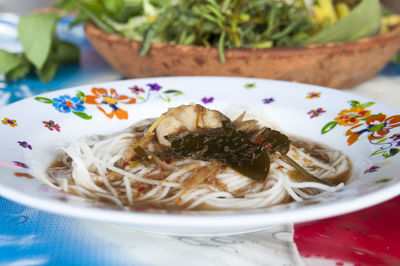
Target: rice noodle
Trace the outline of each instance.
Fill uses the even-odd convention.
[[[81,138],[63,147],[64,155],[59,160],[63,166],[50,167],[46,174],[38,168],[32,167],[35,174],[39,173],[40,179],[44,182],[65,192],[97,200],[102,200],[120,207],[149,206],[159,208],[170,207],[176,209],[245,209],[266,207],[293,200],[298,201],[313,197],[317,194],[325,191],[332,192],[342,187],[343,183],[333,187],[314,182],[297,182],[291,179],[289,172],[296,170],[277,154],[272,155],[270,170],[264,182],[260,183],[245,176],[228,167],[219,169],[216,175],[199,181],[195,179],[194,172],[202,169],[209,173],[210,162],[192,160],[188,159],[173,162],[177,170],[167,174],[153,165],[123,165],[125,152],[132,143],[132,139],[139,139],[144,133],[132,131],[103,137],[98,136],[86,137]],[[340,152],[320,148],[316,150],[323,160],[313,157],[302,148],[291,145],[289,153],[296,162],[312,174],[322,179],[331,180],[349,171],[350,166],[346,156]],[[150,126],[151,121],[139,124]],[[190,182],[195,182],[195,185],[187,187]]]

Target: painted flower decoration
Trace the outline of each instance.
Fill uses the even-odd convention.
[[[308,111],[310,112],[306,113],[310,115],[310,118],[318,117],[318,115],[319,117],[322,113],[327,112],[321,108],[316,109],[314,110],[315,109]]]
[[[57,124],[52,120],[48,120],[50,121],[42,121],[42,122],[45,126],[46,127],[51,131],[55,130],[59,132],[60,132],[60,128],[59,124]]]
[[[71,97],[67,95],[63,95],[65,96],[61,96],[58,98],[53,98],[53,103],[52,105],[59,111],[64,113],[68,113],[72,111],[79,112],[85,111],[85,107],[83,105],[83,101],[78,97]]]
[[[400,140],[400,133],[396,134],[395,134],[390,137],[391,140],[392,138],[394,142],[395,141]],[[398,146],[400,146],[399,144]]]
[[[22,168],[29,168],[25,163],[17,161],[13,161],[14,165],[15,165]]]
[[[204,104],[212,103],[214,101],[214,97],[204,97],[203,96],[202,101]]]
[[[155,83],[150,83],[146,85],[149,86],[151,91],[158,91],[162,88],[159,84]]]
[[[371,111],[370,110],[366,110],[364,106],[356,106],[358,107],[353,107],[347,110],[342,110],[334,120],[338,122],[339,125],[348,126],[355,125],[359,123],[361,119],[370,115]]]
[[[306,97],[306,98],[311,99],[315,98],[319,98],[321,94],[321,92],[309,92]]]
[[[349,136],[347,140],[348,144],[351,145],[359,139],[359,137],[365,133],[368,134],[368,138],[370,141],[379,140],[385,137],[390,131],[392,129],[400,126],[400,115],[396,115],[394,116],[388,117],[384,114],[380,114],[378,115],[374,115],[367,118],[365,124],[360,124],[356,125],[351,128],[346,132],[346,136]],[[364,125],[366,127],[356,131],[354,130]]]
[[[110,119],[115,116],[119,119],[128,119],[128,112],[120,108],[118,104],[132,104],[136,103],[136,98],[129,97],[125,95],[119,95],[115,89],[108,90],[103,88],[92,88],[91,91],[94,95],[86,95],[85,98],[87,104],[92,104],[97,105],[97,108],[106,115]]]
[[[34,177],[28,173],[16,172],[14,172],[14,175],[17,177],[24,177],[28,179],[34,179]]]
[[[4,125],[8,125],[12,127],[15,127],[19,125],[17,124],[16,120],[11,119],[4,117],[6,118],[3,118],[2,122]]]
[[[252,82],[254,83],[249,83],[245,84],[245,88],[247,89],[251,89],[256,87],[256,83]]]
[[[61,96],[57,98],[49,99],[51,98],[41,97],[35,97],[35,100],[39,101],[39,102],[47,104],[51,104],[55,109],[63,113],[72,113],[80,117],[81,118],[88,120],[92,119],[92,116],[83,112],[86,108],[84,105],[85,100],[85,96],[83,92],[79,91],[77,91],[76,96],[71,97],[67,95]]]
[[[25,141],[18,141],[18,143],[21,147],[30,149],[31,150],[32,150],[32,146]]]
[[[371,166],[371,167],[365,170],[364,173],[364,174],[376,172],[381,168],[378,166]]]
[[[264,104],[269,104],[275,101],[274,98],[270,97],[272,98],[266,98],[262,100]]]
[[[140,88],[136,85],[133,87],[128,88],[135,94],[138,95],[141,93],[145,93],[146,91],[142,88]]]

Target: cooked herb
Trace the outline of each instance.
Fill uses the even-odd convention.
[[[310,181],[328,184],[328,182],[322,180],[312,175],[286,155],[290,147],[290,141],[288,137],[278,131],[264,127],[258,132],[237,130],[230,120],[222,120],[222,127],[213,129],[204,129],[193,132],[187,131],[171,134],[165,137],[171,144],[171,149],[166,152],[158,154],[161,158],[177,158],[175,159],[189,158],[209,161],[214,160],[221,162],[231,167],[246,176],[261,182],[265,180],[270,169],[270,161],[269,154],[279,152],[283,158],[299,172],[302,176],[303,181]]]
[[[237,131],[229,120],[224,120],[223,127],[218,128],[193,132],[187,131],[180,133],[176,133],[166,136],[167,140],[171,142],[171,150],[159,156],[173,158],[189,158],[204,160],[208,161],[212,160],[216,160],[228,165],[239,172],[258,181],[262,181],[266,178],[270,165],[270,161],[267,152],[263,147],[252,142],[248,133],[244,131]]]
[[[146,150],[144,150],[141,146],[137,145],[134,149],[134,150],[141,160],[146,163],[149,164],[153,162],[153,156],[149,154]]]

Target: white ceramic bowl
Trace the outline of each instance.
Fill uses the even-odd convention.
[[[48,93],[12,104],[0,110],[0,147],[0,195],[20,203],[64,215],[126,225],[137,230],[179,235],[214,235],[239,233],[260,230],[272,225],[308,221],[346,213],[379,203],[400,194],[400,153],[398,154],[400,142],[400,110],[357,96],[317,86],[288,82],[243,78],[201,77],[171,77],[128,80],[82,86]],[[57,144],[71,141],[83,135],[111,133],[126,128],[136,121],[150,117],[157,117],[169,107],[194,102],[213,109],[223,110],[234,103],[271,116],[285,133],[313,140],[343,151],[352,160],[353,166],[351,181],[340,191],[321,194],[313,199],[262,209],[239,211],[187,211],[175,212],[140,209],[129,212],[77,197],[64,194],[43,184],[38,180],[30,177],[28,158],[34,158],[45,168],[60,151]],[[79,97],[93,95],[92,99],[99,96],[99,87],[108,94],[118,95],[117,108],[127,112],[116,114],[103,102],[79,102]],[[65,99],[72,101],[72,106],[64,103]],[[131,98],[135,98],[135,103],[129,103]]]

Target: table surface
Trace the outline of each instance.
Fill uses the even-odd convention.
[[[134,231],[128,228],[56,215],[21,205],[0,197],[0,265],[170,265],[184,265],[188,263],[192,265],[345,265],[400,265],[400,229],[398,225],[400,221],[400,197],[370,208],[345,215],[323,220],[299,224],[276,226],[266,231],[235,236],[197,238],[164,236]],[[66,66],[61,68],[52,82],[44,84],[32,76],[19,81],[7,83],[0,76],[0,107],[30,96],[44,92],[83,84],[121,79],[120,75],[104,62],[93,49],[85,38],[81,27],[68,30],[69,19],[62,20],[57,29],[58,35],[79,45],[82,55],[80,63]],[[400,108],[400,65],[390,64],[371,80],[346,91],[367,97]],[[4,28],[0,28],[0,48],[12,50],[19,49],[11,29],[6,35]],[[0,19],[11,25],[17,21],[17,17],[2,14]]]

